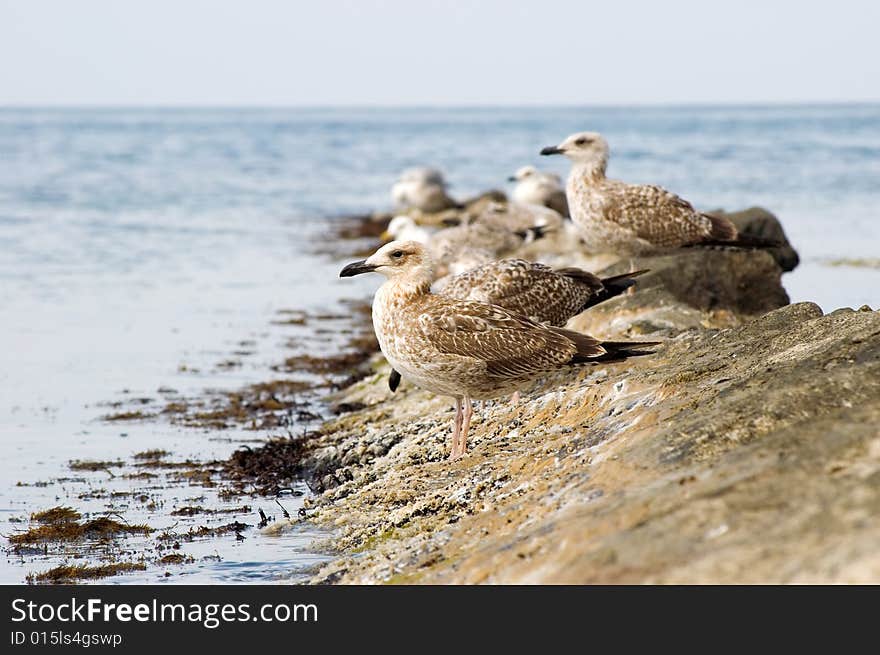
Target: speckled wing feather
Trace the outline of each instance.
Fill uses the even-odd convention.
[[[603,290],[603,284],[597,276],[579,269],[566,269],[558,272],[545,265],[518,259],[507,259],[488,263],[454,277],[442,290],[440,294],[453,298],[478,301],[500,306],[537,322],[560,326],[565,324],[569,318],[583,310],[591,296]]]
[[[457,355],[484,362],[488,376],[515,378],[532,376],[540,372],[556,369],[570,362],[577,356],[600,356],[606,353],[599,341],[588,336],[538,324],[499,307],[476,302],[448,300],[434,295],[435,301],[418,316],[418,322],[424,336],[440,353]]]
[[[633,231],[636,236],[662,248],[676,248],[701,242],[715,237],[712,219],[694,209],[691,204],[678,196],[660,187],[651,185],[630,185],[609,180],[602,188],[604,218]]]
[[[497,254],[513,251],[523,243],[523,238],[509,231],[495,228],[480,223],[471,225],[462,225],[443,229],[434,234],[428,245],[429,250],[436,263],[444,264],[454,260],[462,249],[483,250]]]

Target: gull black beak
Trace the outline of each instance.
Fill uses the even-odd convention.
[[[518,179],[514,176],[510,176],[507,178],[508,182],[516,182],[517,180]]]
[[[365,259],[360,261],[354,262],[344,267],[339,273],[339,277],[351,277],[357,275],[374,271],[377,267],[366,263]]]
[[[543,148],[540,152],[540,154],[545,156],[550,155],[563,154],[565,150],[556,146],[549,146]]]

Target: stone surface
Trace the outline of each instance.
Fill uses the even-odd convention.
[[[341,393],[337,400],[362,409],[339,416],[307,443],[305,464],[317,492],[310,519],[335,528],[339,557],[315,575],[315,582],[573,583],[880,582],[880,356],[880,312],[841,310],[825,315],[811,302],[788,306],[777,261],[766,252],[695,249],[680,255],[633,262],[650,270],[634,294],[621,296],[575,317],[568,326],[603,337],[664,339],[656,354],[621,363],[573,369],[549,376],[514,407],[507,400],[476,407],[468,456],[456,462],[445,460],[452,417],[451,403],[404,384],[393,396],[386,385],[387,367],[378,356],[376,373]],[[556,265],[581,265],[597,271],[609,261],[585,258],[570,239],[532,243],[525,255]],[[629,269],[630,262],[616,262],[607,273]]]
[[[388,401],[381,373],[350,393],[375,405],[329,426],[312,456],[337,461],[352,451],[346,469],[318,499],[315,520],[338,527],[341,557],[318,574],[315,581],[476,583],[725,582],[880,582],[880,395],[880,312],[839,311],[824,317],[814,304],[788,306],[732,329],[685,329],[650,358],[558,376],[517,408],[501,402],[476,411],[470,455],[455,463],[444,459],[451,413],[448,403],[411,389]]]
[[[780,241],[780,247],[768,250],[784,272],[788,272],[794,270],[800,262],[798,254],[790,243],[779,219],[766,209],[759,207],[753,207],[748,209],[735,212],[713,211],[712,214],[724,216],[733,222],[741,233]]]

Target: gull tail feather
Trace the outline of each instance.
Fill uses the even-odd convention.
[[[741,249],[762,249],[779,247],[781,243],[777,240],[740,233],[732,222],[723,217],[702,214],[711,221],[711,231],[709,236],[704,240],[689,246],[698,247]]]
[[[656,346],[662,345],[662,342],[626,342],[604,341],[599,343],[605,352],[601,356],[591,358],[586,361],[608,362],[625,360],[627,358],[653,354],[655,350],[645,350]]]
[[[616,276],[602,279],[603,289],[585,304],[582,311],[607,300],[620,295],[637,284],[635,278],[649,272],[649,269],[643,269]]]

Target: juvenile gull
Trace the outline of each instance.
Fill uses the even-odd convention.
[[[564,188],[560,177],[554,173],[542,172],[535,167],[530,165],[519,168],[514,175],[507,179],[511,182],[517,182],[511,197],[515,202],[530,205],[541,205],[551,208],[563,216],[569,216],[568,206]]]
[[[541,236],[543,228],[532,223],[531,227],[516,231],[510,227],[503,221],[480,217],[469,222],[440,230],[433,235],[426,246],[441,275],[458,273],[512,253],[525,243]]]
[[[472,224],[481,223],[498,229],[525,235],[540,236],[549,231],[561,230],[564,222],[562,215],[550,208],[534,204],[530,205],[514,202],[505,203],[493,202],[484,207],[480,212],[470,218],[468,222]]]
[[[634,278],[647,272],[643,270],[602,279],[591,273],[578,268],[566,268],[555,270],[543,264],[519,259],[507,259],[487,263],[450,278],[438,293],[451,298],[489,303],[527,317],[533,321],[561,327],[572,317],[591,307],[622,293],[637,283]],[[400,384],[400,374],[393,368],[389,377],[389,388],[394,392]]]
[[[435,212],[459,206],[447,193],[447,184],[441,172],[437,169],[424,167],[409,169],[403,172],[397,182],[392,186],[391,195],[393,204],[397,208],[412,208],[427,212]]]
[[[393,216],[388,226],[381,236],[382,240],[396,240],[417,241],[424,244],[430,240],[434,231],[430,230],[424,226],[418,225],[412,217],[405,215]]]
[[[560,230],[564,221],[558,213],[546,207],[519,205],[515,203],[498,203],[492,202],[473,215],[466,215],[461,224],[435,232],[428,241],[427,246],[441,276],[458,274],[485,263],[493,261],[513,253],[522,246],[542,237],[548,232]]]
[[[375,271],[388,278],[375,295],[372,307],[374,329],[382,352],[393,368],[420,387],[437,394],[453,397],[457,404],[449,455],[456,458],[464,454],[472,410],[471,399],[489,399],[509,395],[551,371],[572,365],[617,360],[648,353],[639,349],[656,343],[603,342],[587,335],[539,323],[498,306],[432,294],[433,263],[422,243],[394,241],[383,246],[369,258],[346,266],[339,274],[344,277]]]
[[[519,259],[505,259],[485,264],[451,278],[439,293],[445,296],[462,300],[472,300],[497,305],[535,321],[561,327],[572,317],[595,305],[622,293],[637,283],[634,278],[648,271],[641,270],[602,279],[587,271],[577,268],[565,268],[556,270],[543,264]]]
[[[441,170],[433,167],[415,167],[404,170],[399,177],[399,181],[412,181],[433,184],[437,184],[443,186],[447,185],[445,178]]]
[[[779,245],[769,240],[739,234],[733,223],[726,218],[710,216],[694,209],[690,203],[658,186],[629,184],[607,178],[605,174],[610,150],[605,139],[597,132],[581,132],[569,136],[560,145],[546,147],[540,151],[542,155],[562,154],[571,160],[572,166],[566,188],[572,221],[578,226],[586,248],[592,252],[612,252],[619,255],[638,256],[661,254],[692,246],[722,246],[752,248]]]

